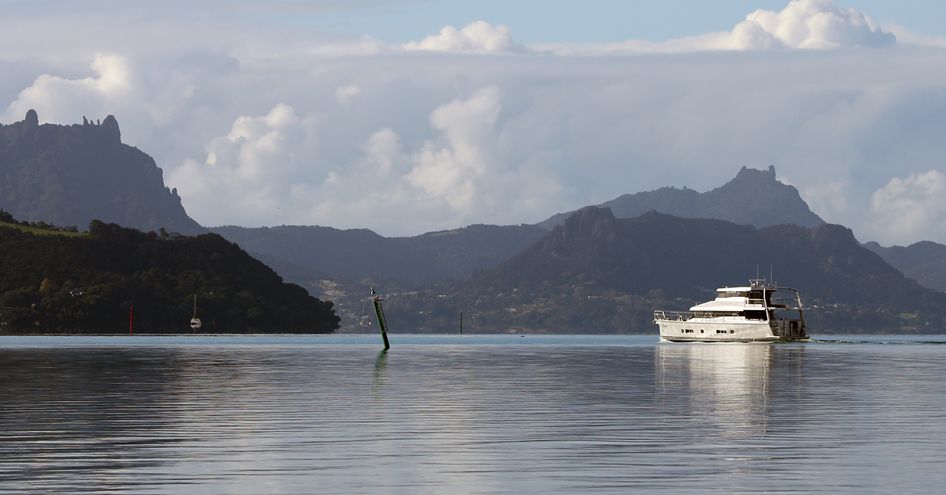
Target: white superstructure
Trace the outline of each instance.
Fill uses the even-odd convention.
[[[674,312],[659,310],[654,311],[654,321],[659,327],[661,339],[671,341],[745,342],[754,341],[782,341],[808,339],[800,297],[796,289],[766,284],[764,280],[751,280],[749,286],[719,288],[715,299],[692,307],[689,312]]]

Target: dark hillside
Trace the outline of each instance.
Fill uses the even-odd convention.
[[[188,324],[192,315],[194,294],[198,295],[198,313],[204,324],[203,333],[278,332],[325,333],[338,327],[332,303],[312,298],[299,286],[285,283],[271,270],[236,246],[213,233],[193,237],[161,236],[94,221],[86,236],[37,235],[14,228],[0,227],[0,332],[5,333],[123,333],[128,331],[129,310],[133,305],[136,331],[147,333],[180,333],[190,331]]]

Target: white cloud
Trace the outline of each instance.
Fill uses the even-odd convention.
[[[236,119],[226,135],[213,139],[206,147],[207,152],[203,163],[189,158],[169,175],[168,182],[176,185],[181,195],[187,197],[186,205],[191,213],[207,224],[231,223],[239,219],[250,224],[260,224],[284,207],[284,198],[290,194],[291,184],[302,168],[304,160],[299,153],[312,145],[306,130],[312,119],[301,119],[290,105],[277,104],[265,115],[257,117],[241,116]]]
[[[779,47],[810,49],[824,49],[858,47],[883,47],[891,45],[896,41],[893,35],[880,29],[870,21],[864,13],[851,8],[842,8],[835,5],[829,0],[792,0],[782,11],[758,10],[748,15],[746,20],[737,25],[731,33],[731,48],[740,49],[761,49]]]
[[[500,110],[499,91],[494,85],[479,90],[466,100],[455,100],[436,109],[431,115],[431,126],[443,133],[447,145],[442,147],[429,143],[414,158],[416,164],[407,177],[408,181],[432,197],[442,200],[462,215],[469,215],[483,197],[483,191],[477,190],[478,179],[491,172],[492,160],[490,152],[495,146],[494,127]]]
[[[355,97],[359,95],[361,91],[360,87],[356,84],[347,84],[349,85],[340,86],[335,90],[336,97],[340,103],[345,104]]]
[[[461,53],[509,53],[523,51],[523,46],[513,41],[510,30],[504,25],[494,26],[484,21],[475,21],[459,30],[453,26],[444,26],[438,34],[429,36],[418,42],[410,42],[403,45],[406,50],[416,50]]]
[[[631,40],[622,42],[578,45],[559,44],[536,46],[537,50],[563,55],[633,53],[675,53],[711,50],[744,50],[797,49],[837,49],[863,47],[879,48],[895,45],[896,35],[882,29],[874,23],[862,12],[855,9],[838,7],[830,0],[791,0],[786,7],[779,11],[759,9],[753,12],[729,31],[710,33],[658,42]],[[921,38],[911,37],[916,42],[921,42]]]
[[[42,121],[58,122],[70,122],[76,119],[78,114],[97,115],[102,107],[124,105],[134,90],[132,71],[126,59],[120,56],[108,54],[95,54],[90,66],[94,76],[72,79],[46,74],[38,76],[30,86],[20,91],[15,100],[7,106],[6,116],[8,120],[19,119],[31,108],[37,110],[39,116]]]
[[[394,173],[395,164],[405,162],[405,157],[403,153],[399,137],[391,128],[386,128],[372,134],[363,146],[370,172],[384,178],[390,177]]]
[[[228,133],[210,140],[204,160],[187,159],[169,175],[168,182],[177,186],[189,211],[204,224],[213,225],[233,223],[252,225],[282,223],[316,224],[346,227],[370,227],[390,235],[419,230],[450,228],[471,223],[488,221],[501,223],[511,215],[531,218],[543,215],[560,189],[555,172],[542,162],[514,163],[501,142],[503,128],[497,124],[502,110],[502,93],[495,85],[474,90],[468,97],[454,99],[433,109],[428,117],[433,136],[409,147],[391,127],[372,132],[343,162],[327,160],[325,151],[313,143],[315,136],[331,126],[315,126],[313,117],[300,118],[292,107],[281,103],[261,117],[242,116],[235,119]]]
[[[910,174],[903,178],[893,178],[883,187],[874,192],[871,199],[872,232],[878,241],[892,243],[921,240],[932,234],[940,240],[946,231],[946,174],[937,170],[931,170],[924,172]]]
[[[849,204],[848,199],[851,195],[851,186],[846,180],[830,179],[823,182],[815,183],[809,183],[800,190],[800,194],[804,200],[814,212],[829,216],[829,218],[839,218],[849,214]],[[790,183],[786,179],[779,178],[784,183]]]

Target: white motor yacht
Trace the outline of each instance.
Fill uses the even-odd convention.
[[[764,279],[753,279],[748,286],[718,288],[715,299],[692,307],[689,312],[678,312],[654,310],[654,322],[658,325],[661,339],[671,341],[734,342],[771,341],[787,341],[808,339],[800,295],[796,289],[768,284]]]

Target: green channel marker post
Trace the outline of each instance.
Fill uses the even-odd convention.
[[[384,349],[385,351],[389,349],[390,345],[387,334],[387,328],[382,306],[381,303],[383,299],[382,297],[376,295],[374,290],[372,287],[371,292],[373,297],[372,299],[379,325],[381,335],[384,345]]]

